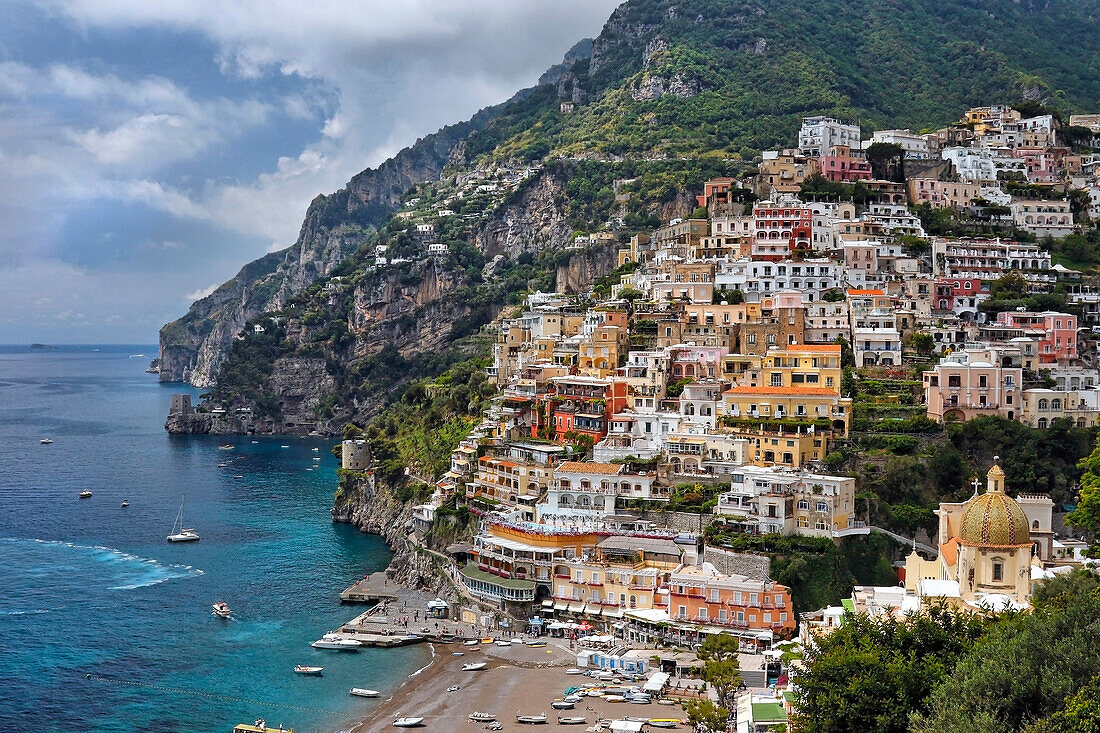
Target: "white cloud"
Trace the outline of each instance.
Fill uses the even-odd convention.
[[[183,297],[186,301],[191,302],[199,300],[208,296],[214,292],[217,288],[219,284],[215,283],[203,288],[188,293]]]

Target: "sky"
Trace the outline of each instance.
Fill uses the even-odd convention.
[[[234,275],[244,263],[294,243],[310,199],[339,189],[354,173],[376,165],[415,140],[531,85],[579,39],[597,35],[618,0],[221,0],[6,0],[0,3],[0,343],[154,343],[160,326],[184,314],[191,303]]]

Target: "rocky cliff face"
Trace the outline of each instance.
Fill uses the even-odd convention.
[[[563,203],[565,180],[562,173],[543,172],[527,185],[510,204],[505,206],[495,215],[480,223],[472,233],[470,241],[489,258],[499,254],[514,258],[524,252],[532,252],[549,248],[560,249],[570,243],[573,230],[565,221]]]
[[[588,290],[596,279],[615,267],[618,253],[616,245],[605,245],[586,249],[568,260],[565,264],[558,267],[555,275],[556,291],[569,294],[583,294]]]

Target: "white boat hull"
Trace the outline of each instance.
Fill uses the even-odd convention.
[[[418,727],[423,723],[424,717],[407,717],[396,719],[393,723],[393,727],[405,728]]]
[[[363,688],[351,688],[349,692],[351,695],[368,698],[375,698],[379,696],[379,691]]]

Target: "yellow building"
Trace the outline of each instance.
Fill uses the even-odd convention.
[[[582,340],[579,344],[577,363],[580,374],[601,378],[611,376],[625,358],[630,346],[628,329],[605,325],[596,328],[589,338]]]
[[[739,380],[740,385],[750,386],[826,388],[839,397],[842,373],[840,345],[794,345],[784,348],[770,350],[761,358],[759,368],[748,370]]]
[[[1018,502],[1004,493],[1004,470],[995,463],[987,473],[987,490],[962,503],[940,504],[939,554],[935,560],[924,560],[915,551],[906,558],[906,590],[926,601],[943,599],[962,607],[1001,609],[1026,607],[1030,604],[1033,555],[1037,540],[1033,537],[1028,515]],[[1041,535],[1042,518],[1036,518],[1033,523]]]

